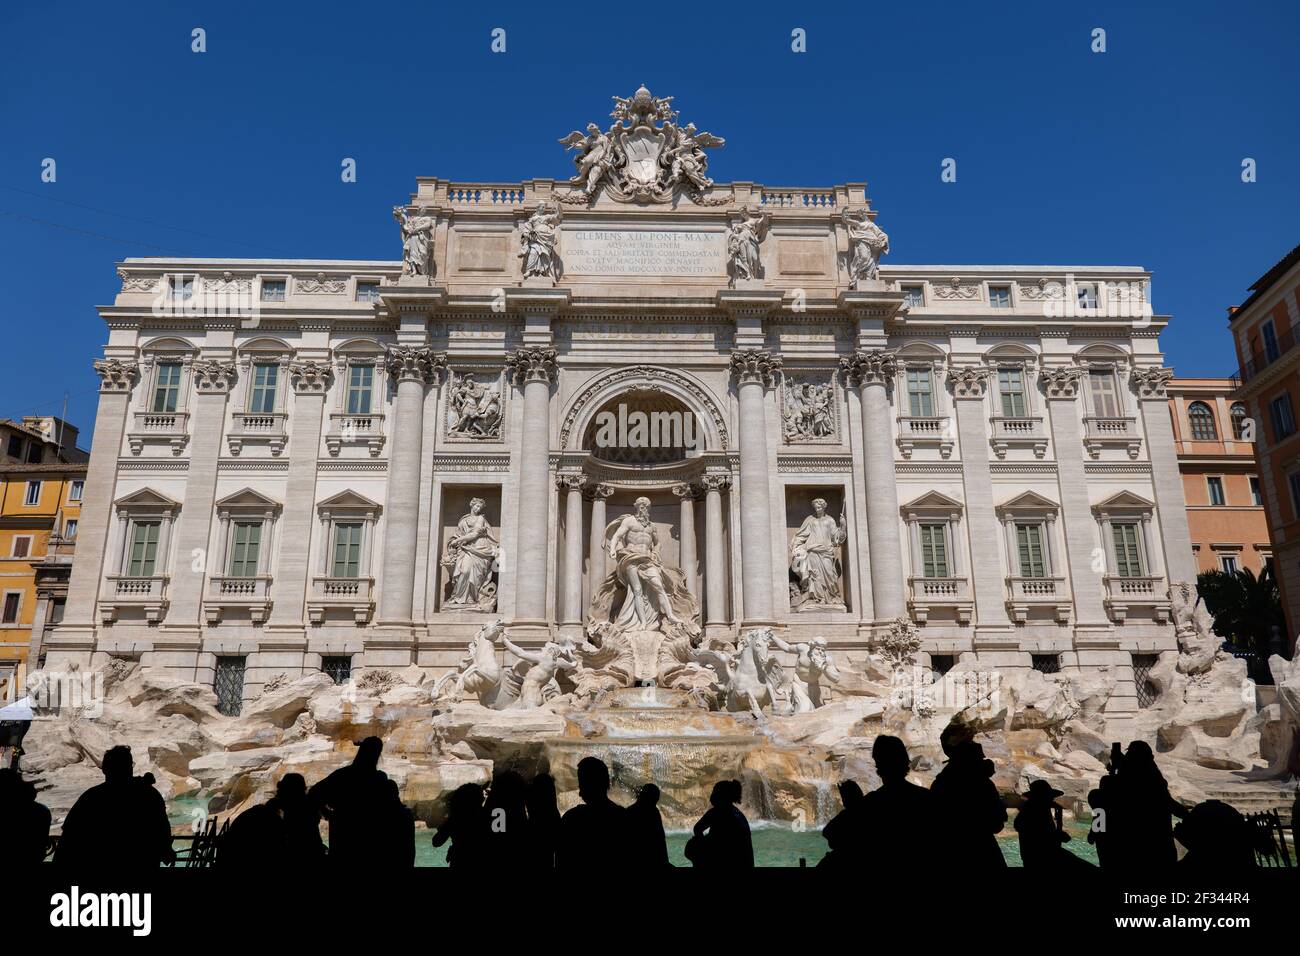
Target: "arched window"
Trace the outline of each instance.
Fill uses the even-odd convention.
[[[1240,402],[1232,403],[1230,411],[1234,438],[1238,440],[1244,440],[1245,430],[1245,424],[1248,414],[1245,404]]]
[[[1193,440],[1216,440],[1218,436],[1212,411],[1206,403],[1198,401],[1192,403],[1188,409],[1188,416]]]

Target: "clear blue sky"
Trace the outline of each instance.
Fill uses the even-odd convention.
[[[166,2],[68,3],[49,1],[0,9],[0,241],[5,267],[0,416],[58,412],[64,391],[71,393],[69,418],[89,432],[98,384],[89,367],[107,336],[93,306],[111,302],[118,285],[112,264],[127,256],[399,258],[390,209],[413,189],[415,175],[507,181],[572,173],[558,138],[591,120],[605,122],[613,94],[628,95],[642,82],[729,145],[711,155],[711,175],[775,185],[822,185],[865,180],[899,263],[1135,264],[1153,270],[1155,308],[1175,317],[1162,345],[1179,374],[1228,374],[1235,368],[1224,308],[1245,298],[1247,286],[1300,240],[1300,126],[1298,118],[1300,6],[1293,2],[1169,3],[661,3],[627,0],[596,4]],[[358,183],[340,181],[342,158],[357,159]],[[957,183],[939,181],[944,157],[958,160]],[[1242,158],[1258,161],[1258,182],[1241,183]],[[192,28],[207,30],[207,53],[190,52]],[[57,183],[40,182],[44,157],[57,159]],[[1106,29],[1107,53],[1090,52],[1093,28]],[[791,30],[807,30],[807,53],[791,52]],[[492,54],[490,32],[505,28],[507,52]]]

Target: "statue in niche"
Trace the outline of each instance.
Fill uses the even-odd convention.
[[[727,245],[734,280],[745,280],[759,278],[761,273],[760,244],[765,236],[770,218],[768,214],[746,207],[743,211],[741,220],[729,226]]]
[[[456,533],[449,541],[441,564],[449,569],[450,594],[443,606],[446,610],[464,609],[491,612],[496,610],[496,586],[491,577],[498,570],[499,544],[493,535],[491,526],[484,514],[485,500],[476,497],[470,501],[470,512],[460,519]]]
[[[831,383],[800,382],[787,379],[785,389],[785,400],[783,429],[785,440],[789,443],[834,437],[835,429],[833,406],[834,397]]]
[[[789,643],[772,634],[770,638],[772,644],[782,651],[796,654],[795,670],[790,682],[790,694],[793,713],[808,713],[823,705],[820,683],[823,676],[833,683],[838,683],[841,675],[829,654],[825,638],[818,637],[807,643]]]
[[[667,570],[660,562],[658,534],[649,517],[650,500],[641,496],[634,503],[635,513],[623,516],[608,526],[615,529],[608,545],[609,558],[616,563],[614,575],[626,589],[626,595],[613,623],[619,628],[645,631],[666,630],[673,626],[684,627],[688,624],[674,611]]]
[[[461,374],[455,376],[449,391],[448,402],[448,432],[453,435],[475,439],[493,439],[501,437],[502,406],[499,380],[490,384],[479,383],[471,374]]]
[[[799,611],[832,609],[842,611],[845,607],[840,586],[841,572],[840,548],[848,537],[843,512],[837,522],[827,514],[827,501],[817,497],[812,503],[814,514],[806,518],[791,543],[790,569],[797,582],[791,584],[791,602],[794,609]]]
[[[842,214],[842,221],[848,234],[850,249],[848,267],[851,289],[857,289],[862,279],[873,280],[877,278],[880,257],[889,252],[889,237],[871,220],[866,210],[853,210],[845,209]]]
[[[560,273],[560,264],[556,251],[562,215],[560,208],[555,203],[541,203],[533,214],[523,225],[520,238],[522,248],[518,257],[523,259],[522,274],[525,278],[535,276],[558,278]]]
[[[431,274],[431,256],[433,248],[432,234],[435,227],[434,219],[426,215],[411,216],[403,206],[395,206],[393,210],[394,217],[400,225],[403,242],[403,274],[411,276],[426,276]],[[424,213],[424,206],[419,211]]]

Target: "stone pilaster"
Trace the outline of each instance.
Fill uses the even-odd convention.
[[[985,399],[992,370],[983,366],[955,366],[949,369],[961,454],[966,526],[971,554],[971,584],[975,600],[976,643],[981,640],[985,631],[992,631],[995,644],[998,633],[1010,631],[1011,626],[1005,603],[1006,592],[999,545],[1004,536],[994,511],[995,505],[991,476]]]
[[[885,349],[857,350],[853,355],[841,358],[840,365],[850,385],[859,389],[863,422],[863,442],[872,602],[876,621],[890,620],[906,613],[897,490],[888,388],[897,371],[895,352]]]
[[[591,488],[589,494],[592,502],[589,553],[588,560],[589,598],[593,597],[603,583],[606,576],[606,556],[604,536],[606,527],[606,500],[615,493],[613,487],[607,484],[601,483]]]
[[[440,380],[446,369],[446,356],[425,346],[402,345],[389,348],[385,360],[387,373],[397,385],[387,487],[385,533],[377,625],[384,626],[411,627],[413,612],[423,437],[425,394],[426,385]]]
[[[192,366],[194,392],[191,421],[190,457],[182,505],[175,529],[175,544],[168,569],[170,602],[164,621],[164,630],[198,633],[206,572],[220,572],[220,556],[209,553],[219,461],[226,421],[227,398],[236,376],[235,363],[222,359],[199,359]]]
[[[564,595],[562,624],[581,624],[583,619],[582,593],[583,567],[582,502],[583,488],[587,481],[586,477],[580,474],[563,474],[556,477],[557,486],[565,492],[566,520],[564,562]]]
[[[295,395],[290,427],[289,464],[279,538],[289,546],[281,547],[273,572],[272,589],[273,604],[266,631],[284,631],[305,636],[305,607],[310,581],[309,543],[312,539],[315,523],[316,486],[325,401],[333,371],[327,362],[303,361],[289,364],[289,376]]]
[[[705,543],[706,551],[705,574],[706,599],[705,606],[705,620],[708,625],[723,625],[728,621],[727,607],[726,552],[723,529],[722,491],[728,487],[729,479],[723,475],[705,475],[701,481],[705,498]]]
[[[765,402],[767,389],[774,386],[781,369],[781,359],[762,349],[743,349],[732,354],[730,366],[732,375],[736,378],[739,404],[740,497],[743,624],[769,624],[774,622],[773,571],[771,540],[771,518]]]
[[[549,476],[550,430],[550,388],[557,376],[556,349],[543,346],[526,346],[515,351],[506,362],[515,384],[523,391],[523,426],[519,473],[518,543],[516,560],[515,607],[515,624],[545,625],[547,606],[547,565],[551,542],[549,532],[550,485]]]
[[[1154,492],[1159,522],[1164,564],[1169,583],[1186,582],[1195,584],[1197,575],[1196,562],[1191,546],[1183,487],[1168,409],[1167,384],[1174,374],[1169,368],[1149,367],[1133,369],[1130,379],[1138,398],[1151,466]]]
[[[697,558],[694,501],[697,495],[697,488],[687,482],[673,486],[673,491],[680,499],[680,546],[679,565],[682,571],[687,589],[694,596],[698,596],[698,587],[696,573]]]

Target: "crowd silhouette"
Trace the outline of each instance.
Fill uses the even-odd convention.
[[[610,799],[610,769],[598,758],[586,757],[577,766],[578,803],[561,816],[555,780],[543,772],[529,780],[509,769],[495,774],[488,785],[464,784],[449,796],[445,819],[432,835],[433,847],[446,847],[449,867],[596,870],[616,859],[621,867],[654,869],[671,866],[657,785],[642,785],[630,807]],[[998,840],[1009,814],[993,780],[995,767],[975,740],[944,740],[945,763],[929,789],[907,780],[913,762],[901,738],[880,734],[871,750],[880,785],[867,793],[852,779],[839,784],[842,809],[822,830],[828,849],[819,866],[850,867],[886,860],[895,872],[918,872],[941,858],[945,866],[978,871],[1003,870],[1007,865]],[[415,818],[400,798],[398,784],[379,768],[383,745],[377,736],[360,741],[354,760],[308,788],[302,774],[285,774],[271,799],[237,815],[220,841],[214,865],[234,869],[301,867],[308,864],[362,865],[368,870],[405,868],[415,865]],[[1124,873],[1156,871],[1174,866],[1205,873],[1236,872],[1256,865],[1256,837],[1251,822],[1228,804],[1208,799],[1189,810],[1172,798],[1148,744],[1137,740],[1125,750],[1114,744],[1108,772],[1087,797],[1094,816],[1086,840],[1094,845],[1101,870]],[[173,839],[165,805],[150,774],[135,776],[130,748],[110,747],[101,761],[104,782],[85,791],[67,814],[54,854],[54,864],[78,868],[110,863],[121,870],[173,863]],[[686,859],[699,868],[736,869],[755,866],[751,826],[740,808],[744,792],[739,780],[723,779],[714,784],[707,810],[694,826],[685,847]],[[1064,826],[1060,791],[1038,778],[1020,798],[1014,825],[1024,868],[1076,873],[1095,868],[1068,847],[1078,840]],[[15,862],[41,862],[49,842],[51,813],[38,802],[36,788],[13,769],[0,770],[0,845]],[[322,819],[328,824],[328,847],[319,834]]]

